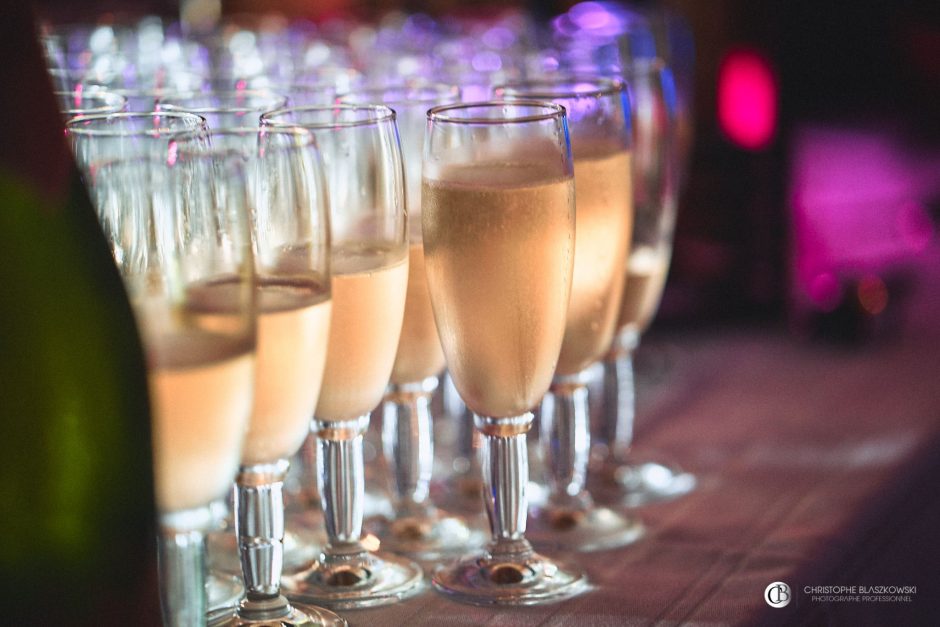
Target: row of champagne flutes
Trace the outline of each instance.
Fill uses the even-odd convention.
[[[493,85],[561,69],[620,75],[630,60],[661,56],[674,59],[681,72],[666,66],[651,72],[639,72],[633,82],[638,170],[643,175],[633,184],[642,204],[664,207],[663,211],[650,213],[641,207],[635,235],[646,244],[637,248],[632,265],[639,279],[631,283],[640,293],[628,302],[646,303],[641,309],[654,309],[669,260],[669,247],[660,245],[674,215],[677,173],[664,172],[667,161],[650,138],[659,136],[667,116],[680,162],[685,160],[690,140],[688,40],[682,56],[682,39],[661,34],[676,31],[678,22],[667,14],[638,14],[621,5],[582,3],[552,21],[550,28],[538,28],[530,18],[518,13],[494,22],[438,21],[425,16],[392,14],[376,25],[351,22],[319,26],[270,16],[225,22],[212,37],[182,38],[178,30],[147,19],[132,28],[111,25],[50,29],[45,41],[57,82],[72,113],[81,112],[82,99],[97,90],[117,91],[128,110],[151,109],[156,99],[173,91],[269,88],[291,95],[293,104],[321,104],[363,86],[392,84],[409,77],[457,82],[466,101],[489,98]],[[626,491],[630,505],[680,494],[694,486],[694,477],[659,463],[625,463],[632,435],[630,350],[622,347],[605,360],[603,393],[595,370],[594,397],[606,399],[599,413],[612,419],[597,428],[605,443],[594,448],[618,459],[606,473]],[[458,459],[465,467],[474,465],[470,420],[465,419]],[[443,387],[453,414],[467,413],[447,376]],[[637,310],[632,315],[649,320],[649,314]],[[649,281],[648,293],[638,288]],[[471,466],[469,477],[479,474]]]
[[[566,596],[583,588],[583,577],[576,568],[562,569],[532,553],[525,540],[525,432],[532,419],[527,410],[538,403],[555,373],[550,408],[543,407],[543,426],[554,475],[549,532],[575,526],[596,537],[600,524],[618,537],[599,544],[610,547],[634,540],[640,532],[635,522],[609,509],[598,516],[583,488],[587,429],[584,368],[606,351],[615,329],[629,239],[631,114],[622,84],[590,77],[505,86],[495,94],[503,99],[533,97],[565,103],[570,115],[545,104],[506,104],[444,110],[432,116],[425,157],[424,246],[417,228],[413,245],[406,247],[403,188],[417,198],[421,161],[396,155],[394,120],[390,110],[360,105],[282,111],[294,130],[280,129],[276,114],[268,113],[260,136],[250,116],[286,103],[245,105],[249,99],[279,98],[270,93],[217,93],[215,106],[161,96],[159,123],[187,115],[172,109],[195,110],[206,118],[231,114],[240,126],[217,119],[207,129],[213,164],[232,162],[215,153],[232,141],[235,153],[255,171],[247,192],[255,234],[255,264],[261,287],[271,278],[274,296],[260,288],[253,426],[258,416],[264,369],[284,358],[264,359],[273,319],[296,309],[310,283],[332,285],[332,314],[329,326],[323,392],[313,403],[321,455],[320,484],[329,538],[324,557],[308,572],[286,578],[293,597],[338,605],[387,602],[417,589],[421,571],[396,557],[379,562],[359,544],[362,500],[361,435],[393,369],[399,324],[406,309],[404,285],[420,286],[421,254],[427,256],[428,285],[448,365],[463,398],[479,417],[487,508],[495,540],[482,560],[472,560],[435,576],[438,587],[483,602],[534,602]],[[263,462],[243,456],[235,509],[249,596],[242,613],[284,611],[277,590],[283,520],[277,513],[287,451]],[[300,147],[273,146],[276,137],[301,145],[310,134],[317,140],[310,163],[322,160],[329,184],[307,183],[322,206],[329,188],[333,234],[332,273],[313,262],[315,236],[298,234],[295,242],[279,231],[280,220],[262,211],[285,201],[270,183],[298,177],[257,174],[264,160]],[[406,368],[390,390],[391,411],[385,411],[386,439],[402,485],[398,497],[410,506],[426,504],[429,427],[423,407],[441,358],[436,366]],[[115,250],[119,263],[143,242],[165,254],[170,245],[160,249],[155,227],[142,230],[113,189],[98,204],[115,242],[119,232],[132,242]],[[148,127],[142,135],[166,143],[169,169],[196,159],[198,140],[180,141],[179,130]],[[411,99],[420,111],[453,98],[453,89],[423,87],[435,94],[425,102],[415,94],[385,97],[401,113]],[[118,181],[130,191],[146,189],[142,174],[117,176],[118,165],[98,168],[93,188],[107,190],[104,180]],[[95,118],[70,124],[81,157],[80,137],[92,136],[91,145],[120,144],[126,132],[87,133]],[[306,374],[306,392],[315,396],[316,365],[298,364],[272,376],[275,385],[287,385],[290,375]],[[669,212],[659,209],[647,236],[668,255]],[[197,289],[182,309],[210,308],[215,325],[223,308]],[[391,188],[381,200],[371,197],[359,216],[347,195]],[[580,182],[596,176],[599,186],[578,184],[578,227],[575,232],[571,169]],[[345,384],[368,378],[376,380],[371,398],[362,389],[342,391]],[[373,132],[372,149],[354,150],[353,134]],[[179,566],[180,538],[175,536],[165,563]],[[350,102],[381,100],[377,93],[344,96]],[[129,125],[134,116],[116,115],[103,125]],[[179,200],[187,226],[193,223],[192,204]],[[637,65],[633,82],[659,69]],[[568,303],[568,289],[593,294]],[[274,228],[267,262],[262,243]],[[163,179],[147,181],[157,190],[171,187]],[[333,410],[323,396],[338,388]],[[187,314],[181,317],[201,330],[204,323]],[[275,409],[280,424],[294,411]],[[218,104],[226,98],[240,99],[240,106]],[[554,370],[560,347],[564,369]],[[599,226],[591,229],[590,205]],[[567,152],[569,128],[574,158]],[[204,383],[195,395],[205,401]],[[396,183],[396,168],[407,174]]]

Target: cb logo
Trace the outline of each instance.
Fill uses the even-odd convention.
[[[790,587],[785,582],[774,582],[766,587],[764,593],[764,599],[768,605],[774,608],[782,608],[786,606],[790,603],[792,596]]]

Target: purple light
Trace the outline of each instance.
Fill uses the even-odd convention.
[[[899,264],[909,264],[929,250],[936,242],[935,229],[922,200],[935,190],[936,179],[931,172],[917,168],[924,157],[909,150],[891,129],[856,129],[807,127],[794,135],[790,185],[794,254],[794,277],[803,295],[820,310],[827,311],[842,297],[838,283],[846,277],[860,277],[857,297],[861,306],[874,316],[887,305],[887,294],[882,295],[878,277]]]
[[[571,19],[566,13],[553,19],[551,23],[554,31],[562,35],[571,36],[578,32],[578,26],[573,23]]]
[[[491,73],[500,70],[502,66],[502,61],[499,55],[491,51],[483,51],[473,56],[471,64],[475,71],[483,73]]]
[[[917,202],[911,201],[900,208],[897,217],[897,229],[903,240],[912,252],[924,252],[934,238],[934,226],[924,206]]]
[[[467,102],[476,102],[488,100],[491,96],[491,90],[488,84],[478,83],[463,83],[461,86],[462,101]]]
[[[572,21],[580,28],[590,30],[596,30],[604,28],[616,22],[615,18],[604,5],[594,2],[586,2],[575,5],[571,8],[570,13]]]
[[[498,26],[489,29],[482,35],[482,41],[486,46],[500,50],[508,48],[514,43],[516,36],[514,32],[508,28],[502,26]]]
[[[553,21],[553,27],[556,33],[564,35],[576,35],[580,38],[595,39],[606,39],[624,34],[645,23],[643,16],[618,3],[589,1],[579,3],[571,7],[568,12]]]

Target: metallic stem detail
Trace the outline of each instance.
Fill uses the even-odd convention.
[[[368,414],[358,418],[344,421],[313,421],[318,438],[318,484],[330,548],[338,544],[358,544],[361,535],[363,514],[364,483],[363,435],[368,427],[370,418]]]
[[[437,386],[437,378],[431,377],[421,382],[402,385],[391,385],[383,403],[383,445],[385,457],[392,469],[390,481],[398,515],[416,515],[428,506],[429,489],[434,458],[433,453],[433,426],[430,408],[431,397]]]
[[[613,459],[622,459],[632,445],[635,415],[635,387],[632,358],[632,350],[612,351],[604,361],[604,407],[601,437],[607,445],[610,454]]]
[[[236,530],[247,599],[253,601],[278,597],[284,554],[283,540],[284,530],[283,481],[288,469],[288,460],[278,460],[277,462],[241,468],[236,480],[235,497]]]
[[[534,416],[529,412],[520,416],[508,418],[491,418],[475,415],[476,427],[482,435],[482,445],[480,449],[480,460],[483,471],[485,505],[495,543],[522,541],[526,529],[528,470],[528,457],[526,443],[526,435]]]
[[[567,377],[557,377],[545,397],[541,408],[540,437],[541,450],[549,470],[550,500],[554,505],[572,509],[582,509],[587,505],[585,501],[589,498],[584,491],[590,450],[590,430],[587,381],[578,375]]]
[[[211,511],[206,507],[161,516],[158,538],[158,559],[160,594],[164,624],[168,627],[186,627],[204,622],[208,604],[205,588],[207,569],[204,531],[211,523]]]

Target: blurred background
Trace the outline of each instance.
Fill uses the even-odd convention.
[[[535,23],[578,38],[606,32],[632,10],[655,16],[657,46],[673,67],[680,96],[688,99],[690,115],[680,122],[680,142],[686,154],[673,263],[656,328],[721,323],[786,323],[796,335],[852,345],[891,335],[912,325],[931,324],[940,305],[940,255],[936,237],[940,208],[940,3],[928,0],[737,0],[637,2],[630,3],[438,0],[40,0],[41,17],[57,25],[77,22],[130,23],[148,13],[174,21],[182,13],[195,21],[220,15],[228,21],[277,14],[324,36],[349,35],[364,23],[380,33],[383,24],[404,28],[456,16],[483,24]]]

